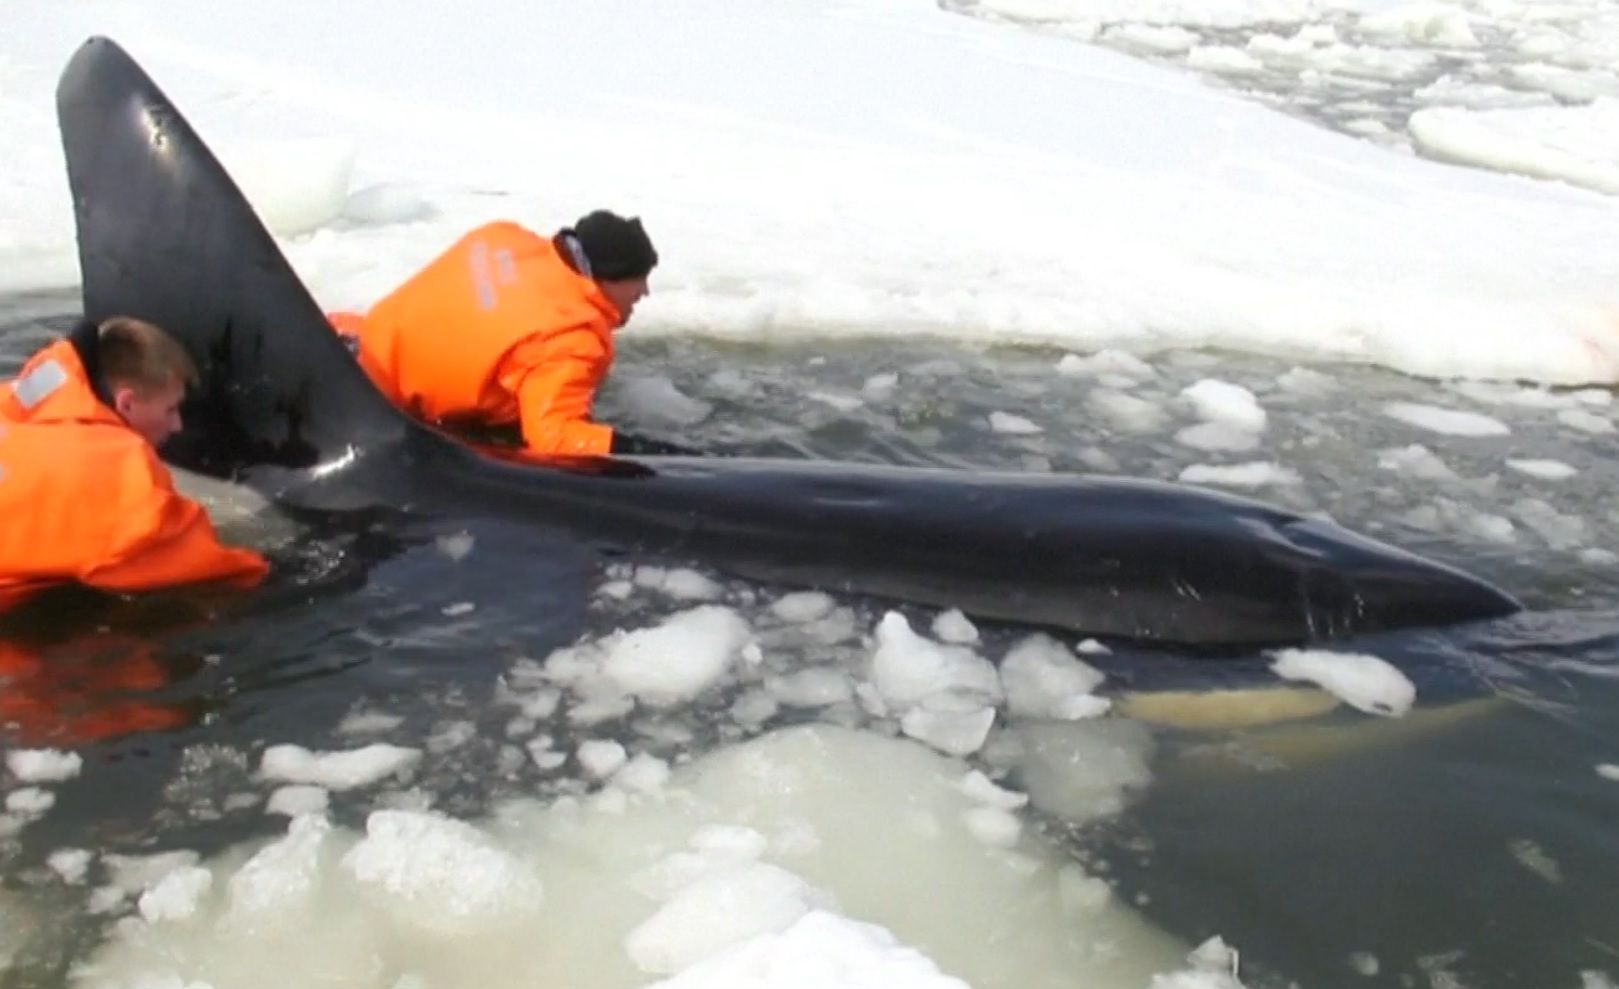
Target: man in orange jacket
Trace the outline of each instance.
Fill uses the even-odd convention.
[[[590,418],[593,398],[614,357],[613,333],[628,321],[637,303],[649,293],[648,279],[659,258],[640,221],[598,209],[548,238],[505,220],[474,229],[364,314],[333,312],[328,318],[354,349],[369,377],[395,404],[416,417],[461,433],[490,431],[517,425],[524,449],[543,456],[692,452],[675,445],[628,436]]]
[[[13,605],[52,585],[74,582],[113,592],[135,591],[219,579],[250,587],[261,580],[269,566],[255,551],[222,546],[202,506],[178,493],[155,448],[181,428],[179,408],[187,385],[197,381],[196,368],[180,344],[154,325],[124,316],[99,323],[82,322],[69,336],[35,353],[15,380],[0,385],[0,609]]]

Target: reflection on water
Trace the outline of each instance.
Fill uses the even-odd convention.
[[[1399,664],[1418,687],[1419,707],[1404,719],[1371,718],[1343,707],[1281,724],[1194,729],[1190,719],[1109,717],[1077,727],[1115,726],[1133,734],[1088,747],[1065,732],[1005,718],[969,763],[1030,798],[1021,840],[1052,839],[1126,909],[1177,942],[1157,962],[1217,934],[1239,949],[1248,986],[1579,986],[1581,971],[1619,972],[1619,849],[1613,831],[1619,784],[1599,769],[1619,762],[1613,526],[1612,467],[1596,422],[1614,413],[1591,395],[1548,391],[1472,392],[1355,367],[1291,377],[1286,363],[1214,354],[1160,355],[1147,365],[1064,373],[1052,351],[966,349],[946,341],[729,344],[693,338],[637,340],[630,336],[602,413],[709,449],[963,467],[1116,472],[1171,479],[1192,465],[1274,462],[1297,478],[1256,492],[1457,564],[1505,585],[1536,610],[1498,623],[1382,637],[1349,645]],[[671,767],[798,723],[836,724],[894,735],[899,726],[861,703],[880,603],[842,599],[812,613],[784,606],[784,590],[661,568],[670,561],[611,559],[492,519],[430,524],[380,518],[297,518],[294,537],[273,526],[279,577],[260,593],[213,596],[186,593],[123,601],[68,594],[41,603],[0,632],[6,748],[50,745],[79,751],[83,770],[67,780],[32,782],[0,772],[12,833],[0,841],[0,964],[13,955],[5,985],[56,986],[97,950],[115,917],[139,915],[139,893],[112,895],[123,859],[175,851],[232,864],[288,829],[262,758],[271,744],[334,752],[382,741],[422,752],[408,776],[325,793],[327,817],[351,843],[376,809],[435,810],[535,848],[490,824],[515,805],[541,816],[608,790],[579,757],[581,743],[608,740]],[[691,701],[663,708],[583,695],[540,663],[558,649],[656,625],[701,603],[732,609],[760,649]],[[1128,691],[1273,685],[1263,657],[1225,663],[1123,652],[1089,655],[1120,702]],[[1270,415],[1254,450],[1207,450],[1176,440],[1198,417],[1180,390],[1206,377],[1246,386]],[[1378,411],[1398,400],[1493,414],[1512,434],[1489,441],[1425,433]],[[0,338],[0,370],[9,371],[67,320],[64,299],[22,302]],[[1555,483],[1508,467],[1510,458],[1565,461],[1579,472]],[[1023,632],[985,628],[975,650],[998,659]],[[891,854],[861,868],[901,894],[908,887]],[[909,905],[951,895],[943,879],[917,880]],[[903,608],[924,632],[938,615]],[[1038,427],[1007,431],[1002,412]]]

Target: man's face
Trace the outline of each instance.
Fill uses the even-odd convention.
[[[650,291],[648,276],[638,278],[614,280],[605,280],[600,283],[603,292],[619,311],[620,315],[619,327],[627,323],[638,301],[648,295]]]
[[[171,380],[165,387],[156,389],[140,389],[129,386],[118,386],[113,395],[115,409],[130,427],[143,436],[156,447],[160,447],[165,441],[182,428],[180,408],[186,390],[181,382]]]

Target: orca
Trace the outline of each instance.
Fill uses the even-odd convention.
[[[960,610],[977,619],[1192,649],[1246,649],[1314,643],[1381,631],[1490,619],[1521,609],[1510,594],[1465,572],[1314,518],[1236,496],[1173,483],[1107,476],[1030,474],[764,458],[653,456],[539,461],[456,438],[401,413],[368,381],[235,183],[175,106],[119,44],[95,35],[73,53],[58,82],[57,109],[74,209],[85,316],[135,315],[175,333],[197,360],[203,380],[185,406],[187,427],[163,455],[178,466],[250,484],[284,507],[322,512],[393,511],[428,517],[498,517],[550,528],[599,551],[687,561],[750,580]]]

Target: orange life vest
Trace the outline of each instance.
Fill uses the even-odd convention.
[[[394,403],[419,418],[447,425],[498,426],[520,422],[526,448],[541,454],[601,454],[610,451],[612,429],[589,419],[591,401],[613,358],[612,330],[619,324],[620,313],[594,280],[571,269],[551,240],[505,220],[475,228],[363,315],[335,312],[328,317],[339,332],[358,337],[359,361],[373,381]]]
[[[0,385],[0,608],[8,607],[51,585],[75,581],[118,593],[217,579],[252,585],[267,573],[267,561],[253,551],[222,546],[202,506],[176,492],[171,475],[150,444],[97,398],[72,343],[64,339],[37,353],[14,381]]]

